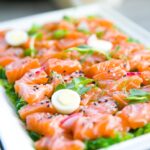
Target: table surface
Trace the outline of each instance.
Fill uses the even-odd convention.
[[[42,1],[30,2],[22,2],[22,1],[14,3],[15,2],[0,2],[0,21],[2,21],[17,18],[30,15],[39,13],[53,10],[58,8],[57,6],[50,2],[50,0],[46,1],[44,1],[40,0]],[[150,4],[150,0],[124,0],[122,5],[116,9],[121,13],[145,28],[150,31],[150,8],[149,10]]]

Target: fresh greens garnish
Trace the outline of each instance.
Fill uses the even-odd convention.
[[[37,53],[37,51],[35,47],[35,40],[38,40],[36,39],[40,40],[42,38],[43,34],[41,33],[37,33],[33,35],[32,35],[30,43],[30,45],[29,49],[25,50],[24,54],[25,56],[29,56],[34,57]]]
[[[93,82],[93,79],[91,79],[83,77],[78,77],[80,78],[74,78],[71,82],[71,83],[64,84],[66,83],[62,84],[59,84],[56,88],[55,90],[57,91],[63,89],[70,89],[75,91],[81,95],[85,93],[91,89],[90,85],[89,87],[86,87],[86,85]]]
[[[141,43],[139,41],[133,38],[129,37],[127,40],[127,42],[132,43],[132,42],[135,43]]]
[[[85,34],[90,34],[90,31],[86,29],[77,28],[77,31],[81,32]]]
[[[97,33],[96,31],[96,36],[100,39],[103,37],[104,33],[104,31],[98,31]]]
[[[43,136],[37,133],[32,131],[28,131],[29,135],[33,141],[36,141],[38,140]]]
[[[77,21],[74,17],[68,16],[64,16],[63,19],[64,20],[71,23],[75,23]]]
[[[147,133],[150,133],[150,124],[148,124],[143,127],[136,129],[133,130],[127,133],[121,134],[122,133],[117,133],[115,137],[113,138],[104,138],[104,137],[96,139],[97,140],[89,140],[85,141],[86,148],[84,149],[87,150],[95,150],[100,148],[104,148],[112,145],[118,143],[131,139],[135,137],[140,136]]]
[[[43,27],[41,25],[33,24],[29,30],[28,31],[29,36],[30,35],[34,35],[34,34],[38,33],[38,31]]]
[[[82,54],[93,54],[94,52],[93,48],[87,45],[81,45],[79,46],[70,48],[66,51],[77,51]]]
[[[20,99],[16,101],[16,107],[17,111],[24,106],[27,105],[27,101],[26,103],[21,97]]]
[[[68,33],[68,31],[66,30],[59,29],[61,30],[57,30],[53,33],[53,37],[56,39],[60,39],[65,37]]]
[[[130,139],[134,137],[134,135],[129,133],[127,133],[123,135],[122,135],[118,133],[115,138],[99,138],[95,140],[89,140],[85,141],[86,148],[84,149],[87,150],[95,150],[100,148],[104,148],[117,143]]]
[[[135,137],[140,136],[144,134],[150,133],[150,123],[148,124],[145,125],[145,126],[131,131],[132,135],[133,133]]]
[[[94,15],[90,15],[86,17],[89,19],[94,19],[100,16]]]
[[[27,104],[23,99],[18,97],[18,96],[15,92],[14,88],[14,84],[9,83],[7,80],[3,79],[0,80],[0,85],[2,85],[5,89],[5,91],[7,95],[11,101],[13,105],[14,105],[17,110],[17,111],[23,106]]]
[[[117,53],[120,49],[121,48],[118,44],[118,47],[117,45],[113,51],[112,51],[111,55],[113,55]]]
[[[6,79],[5,69],[4,68],[0,66],[0,79]]]
[[[81,45],[79,46],[70,48],[66,50],[67,52],[72,51],[77,51],[82,54],[88,54],[88,56],[93,54],[95,52],[99,52],[103,54],[104,54],[108,61],[109,60],[112,58],[110,53],[109,52],[105,52],[101,50],[100,52],[100,50],[96,50],[91,47],[87,45]]]
[[[129,102],[130,100],[130,103],[140,103],[150,101],[150,92],[148,92],[138,89],[131,89],[129,92],[129,96],[126,98]]]

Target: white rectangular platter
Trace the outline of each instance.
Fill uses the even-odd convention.
[[[65,15],[73,16],[75,17],[79,17],[89,15],[98,15],[112,21],[121,29],[130,36],[135,38],[147,46],[150,47],[150,33],[149,33],[145,30],[129,20],[110,8],[102,7],[98,3],[90,5],[79,7],[52,12],[44,13],[32,16],[19,19],[17,19],[0,23],[0,30],[2,29],[19,28],[28,29],[33,23],[38,24],[42,24],[50,21],[54,21],[59,20]],[[14,109],[5,93],[4,89],[0,86],[0,138],[3,144],[5,150],[34,150],[33,143],[23,127],[23,125],[16,114]],[[147,134],[119,144],[114,145],[106,149],[113,150],[146,150],[150,149],[150,134]]]

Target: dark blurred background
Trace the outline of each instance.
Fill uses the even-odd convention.
[[[96,1],[97,0],[0,0],[0,22],[3,21],[7,20],[21,17],[35,14],[39,13],[44,12],[55,10],[68,7],[71,7],[75,5],[79,5]],[[128,17],[137,23],[145,28],[150,31],[150,0],[98,0],[103,3],[103,2],[109,5],[124,15]]]

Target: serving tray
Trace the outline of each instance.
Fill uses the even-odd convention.
[[[121,15],[117,12],[108,7],[103,7],[98,4],[100,3],[95,3],[95,4],[79,7],[50,12],[40,14],[13,20],[0,23],[0,30],[3,29],[11,29],[15,28],[26,29],[26,30],[33,24],[43,24],[47,22],[60,20],[64,15],[67,15],[77,17],[85,16],[90,15],[98,15],[112,21],[124,32],[130,36],[138,40],[142,43],[146,45],[148,47],[150,47],[150,33],[145,30]],[[3,144],[4,149],[7,150],[34,150],[33,143],[32,141],[25,130],[22,123],[16,113],[9,99],[6,95],[4,90],[3,87],[0,87],[0,138]],[[111,150],[146,150],[150,149],[150,134],[147,134],[122,143],[116,144],[106,149]]]

